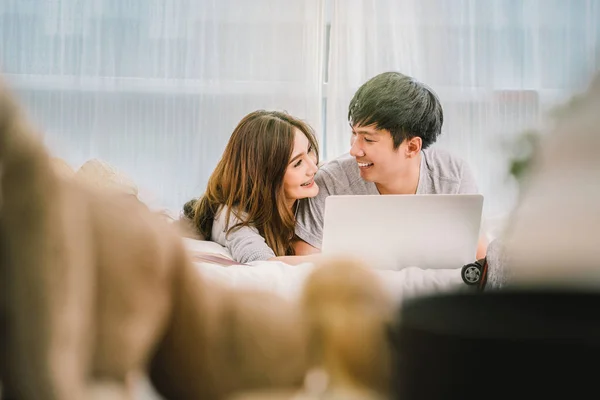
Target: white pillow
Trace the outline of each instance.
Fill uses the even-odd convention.
[[[75,178],[81,181],[99,188],[105,188],[115,190],[136,196],[138,196],[138,188],[131,178],[107,162],[96,158],[86,161],[75,173]]]
[[[192,253],[196,252],[217,254],[228,258],[233,259],[231,254],[226,247],[222,246],[215,242],[203,240],[198,240],[184,237],[183,239],[186,249]]]

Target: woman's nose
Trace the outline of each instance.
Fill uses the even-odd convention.
[[[311,176],[315,174],[318,170],[318,166],[315,159],[311,158],[313,157],[308,157],[308,167],[306,173],[307,175]]]

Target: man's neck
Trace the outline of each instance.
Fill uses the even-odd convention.
[[[420,170],[422,153],[419,153],[417,157],[412,158],[405,173],[398,175],[392,180],[388,182],[375,182],[376,186],[380,194],[384,195],[387,194],[416,194],[418,187],[420,176]]]

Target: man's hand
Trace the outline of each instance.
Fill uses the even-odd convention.
[[[484,235],[480,237],[478,244],[476,255],[476,260],[478,260],[482,259],[486,256],[487,252],[487,248],[489,243],[485,235]]]

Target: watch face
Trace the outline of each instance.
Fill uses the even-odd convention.
[[[471,264],[463,268],[462,274],[462,278],[464,282],[470,285],[478,283],[480,279],[481,275],[480,269],[475,265]]]

